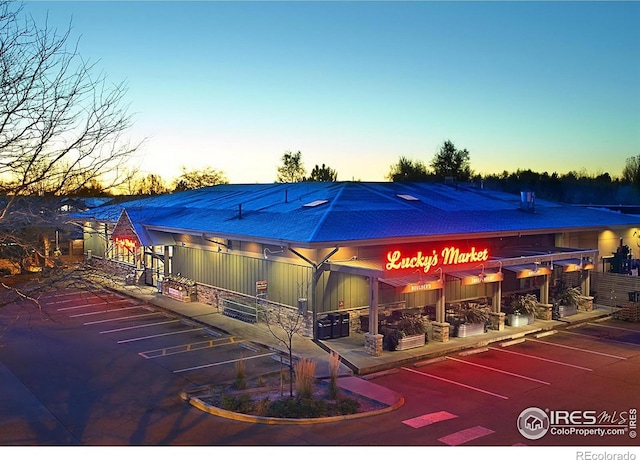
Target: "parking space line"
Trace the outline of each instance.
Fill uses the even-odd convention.
[[[504,399],[510,399],[506,396],[502,395],[485,390],[465,384],[441,377],[436,376],[408,368],[403,367],[402,369],[411,372],[449,383],[486,394],[499,398]]]
[[[202,330],[205,328],[197,328],[195,329],[188,329],[184,330],[165,333],[152,335],[147,336],[128,339],[117,341],[118,344],[122,344],[127,343],[144,340],[160,337],[185,333],[195,331]]]
[[[640,330],[637,330],[615,326],[606,325],[599,323],[589,323],[589,325],[594,326],[619,330],[629,332],[636,333],[640,333]]]
[[[459,431],[438,439],[441,442],[450,446],[457,446],[468,442],[494,433],[494,431],[489,429],[482,426],[476,426],[474,427]]]
[[[158,315],[162,315],[162,313],[158,312],[152,312],[154,313],[149,313],[138,315],[134,315],[116,318],[107,319],[90,322],[83,323],[83,325],[91,325],[111,322],[123,320],[132,319],[151,316]]]
[[[627,358],[596,351],[591,350],[587,350],[583,348],[576,347],[544,341],[533,339],[527,338],[526,340],[531,342],[540,343],[552,346],[574,350],[597,355],[602,356],[613,358],[615,359],[626,360]]]
[[[147,359],[152,359],[167,356],[210,348],[241,343],[234,340],[232,336],[228,338],[219,338],[206,341],[197,342],[174,346],[140,352],[137,354]]]
[[[118,303],[132,302],[131,301],[130,299],[120,299],[122,300],[108,301],[103,301],[95,303],[76,305],[69,307],[58,308],[57,311],[60,311],[59,312],[72,310],[96,306],[108,304],[110,305]]]
[[[263,357],[267,357],[276,354],[273,352],[249,357],[240,358],[221,362],[214,363],[198,366],[176,370],[172,371],[175,373],[179,373],[211,367],[227,364],[229,364],[244,360],[259,358]]]
[[[490,349],[502,352],[516,355],[538,360],[555,364],[570,367],[579,369],[587,371],[593,371],[593,369],[588,368],[581,366],[571,364],[550,359],[522,353],[516,352],[509,350],[492,347],[489,347]]]
[[[176,319],[174,320],[164,321],[160,322],[145,324],[114,329],[98,332],[101,334],[107,334],[116,332],[120,332],[130,330],[141,328],[150,327],[160,325],[168,324],[173,323],[181,321]]]
[[[492,371],[504,374],[523,379],[539,383],[541,384],[550,385],[550,382],[543,381],[541,380],[526,376],[495,368],[463,360],[447,356],[447,359],[462,363],[469,365],[478,367]]]
[[[640,343],[629,342],[621,339],[594,336],[590,334],[584,333],[579,333],[564,331],[562,333],[570,334],[588,338],[594,340],[608,342],[618,345],[623,345],[640,346]],[[640,334],[640,331],[633,331],[635,332]]]
[[[402,423],[407,425],[413,428],[421,428],[438,422],[447,420],[459,417],[458,416],[445,411],[441,411],[427,414],[421,416],[409,419],[402,421]]]
[[[142,305],[136,305],[134,306],[117,308],[113,309],[82,313],[71,315],[69,316],[72,318],[88,316],[90,316],[107,313],[114,312],[124,311],[127,310],[144,308],[144,306]]]

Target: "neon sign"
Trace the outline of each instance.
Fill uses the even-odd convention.
[[[390,271],[406,269],[419,269],[428,274],[431,270],[441,266],[486,262],[489,258],[489,250],[485,248],[478,250],[474,247],[466,252],[455,246],[449,246],[444,248],[439,253],[435,249],[430,253],[419,251],[417,253],[408,255],[399,250],[392,250],[387,253],[387,262],[385,266],[386,270]]]
[[[129,250],[130,251],[134,251],[137,245],[136,241],[129,238],[125,238],[115,237],[114,240],[114,244],[123,248],[125,248]]]

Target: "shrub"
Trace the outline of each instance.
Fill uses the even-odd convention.
[[[243,413],[251,413],[254,409],[254,403],[250,395],[223,395],[222,397],[221,408],[229,411]]]
[[[291,418],[314,418],[326,416],[328,412],[328,404],[323,400],[316,400],[305,398],[282,398],[271,403],[267,410],[266,416],[270,417]]]
[[[342,398],[336,402],[335,409],[339,415],[346,415],[353,414],[357,413],[360,407],[360,403],[356,400],[352,398]]]

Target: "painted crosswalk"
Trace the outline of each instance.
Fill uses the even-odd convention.
[[[403,423],[414,428],[419,428],[433,424],[442,421],[456,418],[458,416],[445,411],[440,411],[405,420],[404,419]]]
[[[438,439],[438,441],[450,446],[456,446],[464,444],[468,442],[494,433],[494,431],[482,426],[477,426],[465,429],[448,435]]]
[[[451,446],[458,446],[494,433],[491,429],[481,426],[476,426],[451,433],[438,439],[439,442]],[[402,423],[413,428],[418,429],[444,421],[458,418],[457,415],[444,411],[438,411],[405,420]]]

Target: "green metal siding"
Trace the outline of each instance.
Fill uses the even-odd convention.
[[[178,273],[197,282],[245,294],[250,295],[256,295],[256,281],[267,281],[267,299],[289,305],[296,306],[299,298],[308,298],[308,294],[311,283],[311,268],[309,267],[272,260],[268,260],[224,252],[211,251],[203,249],[175,246],[172,261],[172,270],[174,274]]]

